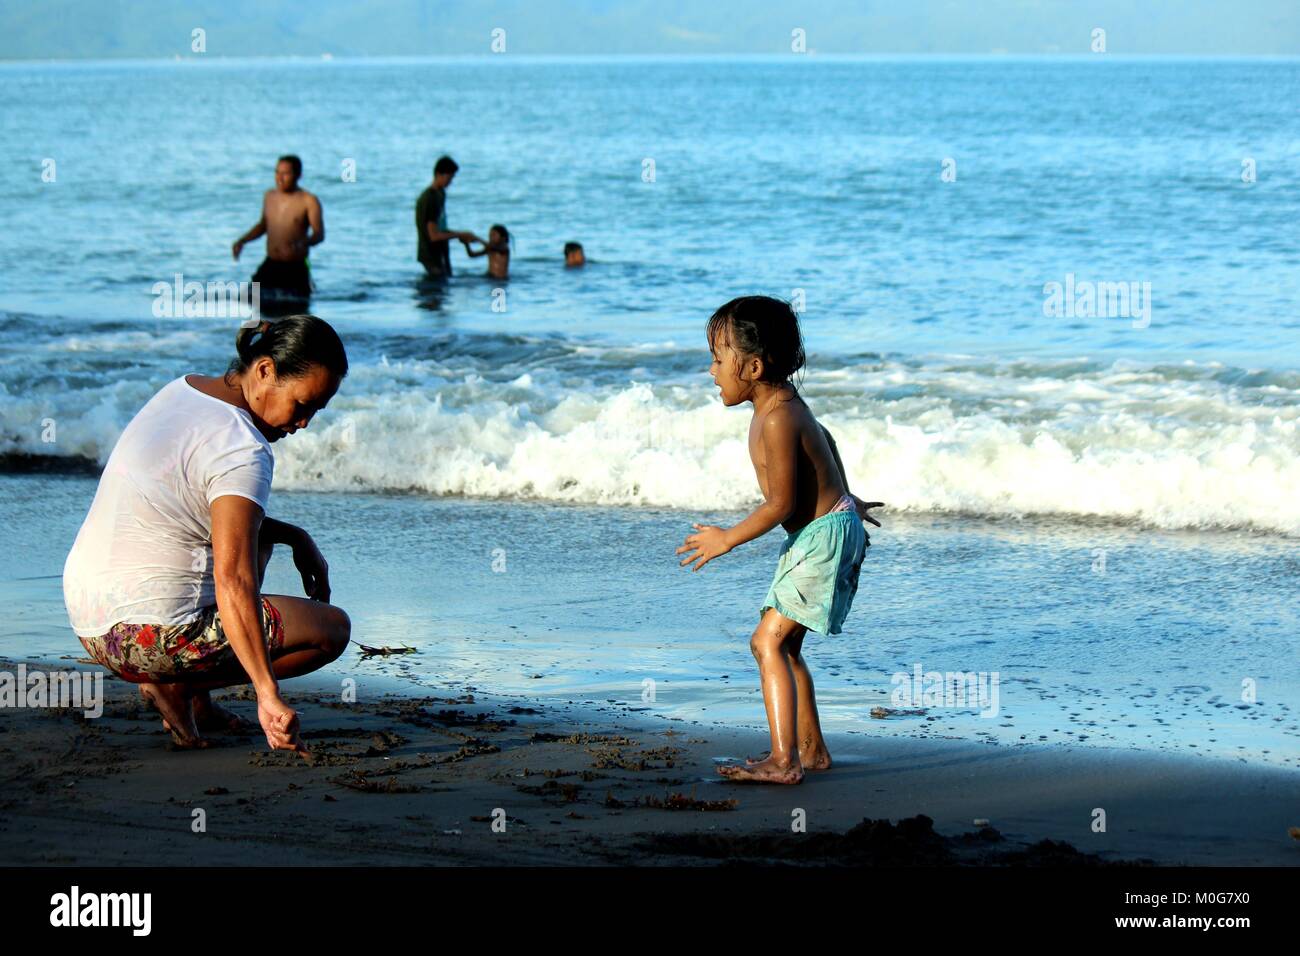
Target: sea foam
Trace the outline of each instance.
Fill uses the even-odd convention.
[[[1209,364],[1155,365],[1077,361],[1002,362],[935,356],[924,360],[881,358],[823,366],[803,379],[803,394],[818,418],[835,435],[854,493],[896,509],[1004,516],[1039,514],[1104,517],[1170,528],[1227,527],[1300,534],[1300,382],[1292,372],[1253,373]],[[674,352],[637,354],[635,368],[612,367],[589,348],[571,353],[588,365],[581,377],[564,361],[509,367],[464,356],[357,363],[335,400],[307,429],[276,444],[275,488],[343,491],[394,491],[718,511],[753,507],[761,498],[747,451],[749,405],[726,409],[706,376],[681,371],[691,365]],[[0,386],[1,451],[105,459],[123,426],[161,383],[126,378],[71,390],[12,393]],[[58,422],[57,442],[41,442],[40,421]]]

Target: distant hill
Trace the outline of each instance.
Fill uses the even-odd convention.
[[[1093,27],[1105,28],[1108,52],[1140,54],[1300,54],[1300,3],[1295,0],[824,0],[797,4],[767,0],[510,0],[503,2],[409,0],[374,2],[355,0],[7,0],[0,8],[0,59],[191,56],[191,31],[205,29],[208,56],[444,55],[488,53],[492,29],[505,29],[507,54],[606,54],[789,53],[792,29],[805,29],[809,51],[828,53],[1087,53]]]

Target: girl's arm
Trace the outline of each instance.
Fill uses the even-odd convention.
[[[795,509],[797,489],[796,476],[799,435],[798,424],[788,410],[778,408],[770,413],[763,425],[762,440],[765,459],[767,492],[765,501],[741,522],[728,529],[715,526],[693,525],[697,532],[688,536],[676,553],[691,552],[680,564],[692,563],[692,570],[697,571],[711,560],[742,544],[765,534],[788,519]]]
[[[846,494],[851,494],[851,492],[844,467],[835,441],[829,430],[819,424],[819,425],[828,442],[834,460],[840,475],[844,489]]]
[[[765,502],[748,517],[726,531],[724,540],[727,551],[765,534],[788,519],[796,507],[797,495],[797,458],[799,439],[798,423],[788,410],[783,408],[771,411],[763,423],[762,436],[766,474],[767,493]]]
[[[868,513],[868,509],[883,506],[883,502],[866,502],[851,493],[847,477],[835,440],[829,431],[819,424],[828,442],[836,465],[840,473],[845,491],[855,502],[858,516],[863,520],[867,521],[880,528],[880,522],[873,516]]]

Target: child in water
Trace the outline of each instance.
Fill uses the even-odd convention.
[[[719,773],[735,781],[798,784],[806,771],[829,769],[832,762],[820,729],[812,679],[801,653],[805,632],[839,633],[857,589],[860,569],[869,540],[862,521],[880,525],[867,511],[883,504],[863,501],[851,494],[836,444],[828,431],[820,426],[790,379],[804,365],[805,355],[797,317],[787,302],[764,296],[745,296],[726,303],[708,320],[707,335],[713,359],[710,371],[725,406],[753,403],[748,445],[764,501],[751,515],[729,529],[697,524],[676,553],[689,552],[679,564],[693,563],[693,570],[782,524],[787,535],[749,647],[758,663],[771,740],[770,754],[739,765],[719,766]]]
[[[489,258],[487,276],[495,278],[507,278],[510,253],[510,236],[505,226],[498,224],[490,226],[488,241],[485,241],[476,235],[472,235],[469,240],[463,240],[466,253],[473,258],[487,254]],[[477,251],[471,248],[472,241],[480,244],[484,247]]]

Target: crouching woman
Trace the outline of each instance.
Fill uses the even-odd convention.
[[[340,657],[350,638],[350,621],[345,612],[331,604],[327,563],[307,531],[265,516],[274,463],[271,444],[307,425],[335,394],[348,369],[344,346],[330,325],[311,315],[297,315],[239,330],[236,356],[225,375],[184,374],[159,390],[127,425],[108,459],[88,514],[64,566],[64,595],[72,627],[92,659],[124,679],[139,684],[142,696],[161,713],[163,724],[180,748],[207,747],[204,731],[252,728],[210,700],[210,690],[250,683],[257,697],[257,716],[271,748],[305,753],[297,713],[281,698],[278,681],[312,672]],[[260,594],[266,567],[276,544],[290,547],[307,597]]]

